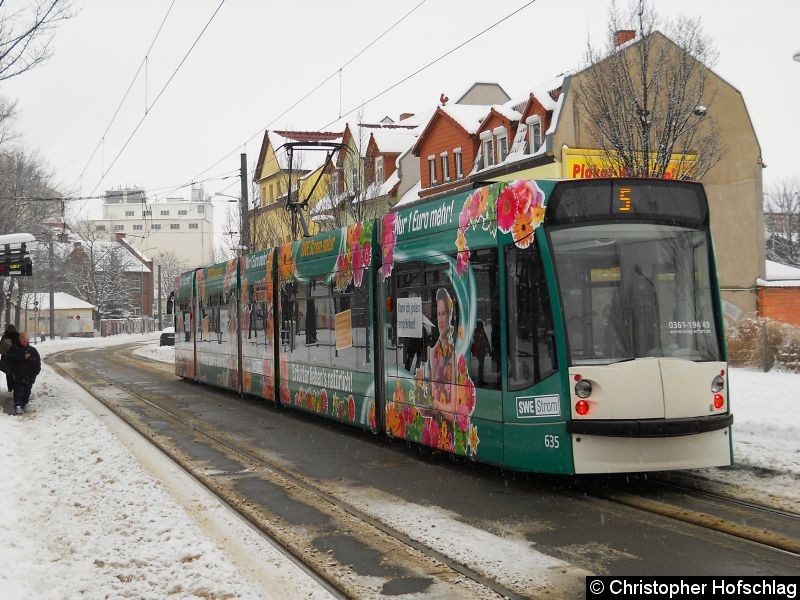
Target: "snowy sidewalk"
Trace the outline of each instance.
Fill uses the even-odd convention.
[[[74,383],[66,381],[45,364],[35,385],[30,406],[35,412],[21,416],[0,415],[0,559],[7,568],[0,571],[0,586],[4,598],[128,597],[133,598],[190,597],[215,598],[328,597],[302,571],[263,539],[218,500]],[[37,345],[43,355],[71,347],[88,346],[87,342],[59,341]],[[143,336],[119,336],[91,342],[106,345],[142,340]]]

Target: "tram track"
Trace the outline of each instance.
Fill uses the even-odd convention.
[[[406,535],[328,491],[316,482],[290,470],[287,466],[268,459],[193,415],[171,408],[157,397],[148,397],[128,386],[122,389],[117,382],[96,373],[88,374],[73,361],[76,350],[55,355],[47,361],[62,374],[72,379],[150,441],[252,525],[337,597],[367,597],[384,593],[427,592],[437,597],[469,595],[478,598],[561,597],[565,591],[548,584],[538,589],[511,589],[488,576]],[[333,532],[342,532],[393,558],[405,571],[403,575],[374,583],[358,577],[350,565],[338,558],[336,552],[322,552],[309,535],[298,534],[296,524],[238,494],[231,483],[254,477],[263,478],[273,486],[286,491],[294,500],[324,513],[331,520]],[[118,398],[121,392],[151,414],[156,414],[196,440],[201,440],[227,457],[241,463],[243,468],[237,472],[210,470],[159,431]],[[148,359],[131,357],[131,347],[113,350],[108,358],[123,365],[171,374],[163,365]],[[413,590],[414,585],[423,586],[420,590]],[[115,393],[109,394],[107,388],[113,388]]]
[[[795,555],[800,557],[800,515],[795,513],[677,483],[653,474],[627,476],[625,484],[606,484],[605,490],[598,486],[584,487],[585,492],[606,500],[736,537]]]

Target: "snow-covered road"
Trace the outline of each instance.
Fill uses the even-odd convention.
[[[328,594],[200,486],[73,383],[64,380],[46,366],[34,388],[32,414],[19,417],[0,415],[0,559],[7,568],[0,569],[0,586],[4,598],[147,597],[263,598],[268,597],[324,597]],[[794,391],[800,375],[732,369],[730,374],[734,427],[734,450],[737,463],[759,469],[706,469],[700,474],[754,500],[800,512],[800,418]],[[146,341],[139,354],[170,363],[174,349],[157,347],[158,333],[87,340],[48,341],[37,346],[43,355],[72,348],[113,346],[132,341]],[[439,532],[458,525],[451,515],[431,513]]]

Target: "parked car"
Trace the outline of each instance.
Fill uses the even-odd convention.
[[[162,331],[160,338],[160,346],[174,346],[175,342],[175,327],[165,327]]]

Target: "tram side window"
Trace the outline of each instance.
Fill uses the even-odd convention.
[[[373,359],[371,345],[371,335],[369,315],[368,286],[367,282],[363,282],[361,287],[354,287],[351,297],[351,321],[353,341],[356,357],[356,370],[362,372],[370,372],[373,367]]]
[[[309,364],[326,366],[331,363],[331,350],[335,345],[335,341],[333,321],[333,311],[329,286],[318,277],[309,280],[308,289],[308,298],[306,302],[305,325],[306,336],[304,341],[308,347],[308,355]]]
[[[412,373],[428,360],[427,344],[430,327],[423,322],[420,335],[416,337],[397,334],[402,328],[398,329],[398,305],[408,306],[409,302],[416,307],[416,303],[422,304],[422,284],[424,277],[421,263],[417,262],[399,264],[395,266],[395,274],[393,278],[395,302],[393,327],[395,332],[396,343],[395,360],[397,365],[402,365],[405,370]],[[410,298],[420,298],[420,300],[405,300]],[[423,314],[428,314],[423,309]]]
[[[353,346],[343,349],[335,350],[336,339],[335,322],[336,314],[351,310],[351,323],[354,328],[353,321],[353,311],[354,307],[353,288],[353,284],[349,283],[345,289],[341,290],[333,289],[332,293],[333,299],[333,309],[331,330],[333,351],[335,367],[350,370],[355,370],[357,365],[357,349]],[[335,286],[332,282],[331,287]]]
[[[458,303],[450,281],[450,267],[446,264],[433,265],[416,261],[396,265],[395,285],[396,289],[396,302],[394,318],[394,325],[397,329],[397,363],[406,371],[413,374],[430,363],[431,357],[436,352],[437,342],[441,348],[449,348],[454,341],[459,324],[458,319]],[[397,321],[404,318],[400,313],[400,305],[404,306],[403,310],[422,313],[415,316],[405,317],[405,326]],[[400,335],[404,330],[407,334],[411,331],[413,322],[419,327],[420,335],[404,335]],[[440,299],[443,310],[441,315],[438,314]],[[440,332],[440,321],[445,330]],[[431,372],[429,377],[436,377]]]
[[[508,328],[508,374],[509,390],[519,390],[532,386],[557,370],[553,324],[548,291],[538,252],[533,244],[526,249],[521,249],[511,246],[506,249],[508,322],[515,325]]]
[[[180,299],[179,309],[182,315],[182,326],[184,334],[184,341],[189,342],[191,339],[191,305],[190,298],[186,297]],[[178,329],[176,326],[176,333],[178,333]]]
[[[495,247],[471,252],[470,263],[475,277],[476,289],[476,323],[471,339],[470,377],[478,388],[499,389],[501,385],[500,354],[499,278],[498,251]]]
[[[282,284],[282,313],[281,342],[283,350],[290,362],[303,363],[308,363],[309,352],[307,344],[307,321],[306,316],[308,309],[309,293],[308,295],[309,286],[306,282],[294,281]]]

